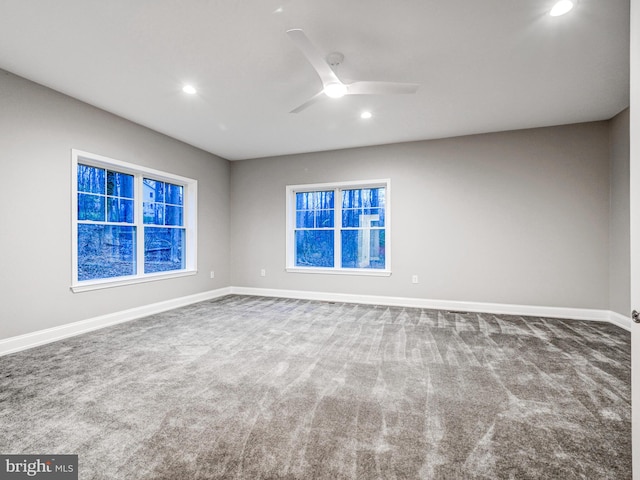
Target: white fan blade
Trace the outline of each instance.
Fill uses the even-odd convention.
[[[321,90],[321,91],[299,106],[293,110],[288,113],[298,113],[313,104],[325,97],[324,91]]]
[[[286,32],[292,40],[305,56],[309,62],[317,72],[324,86],[333,83],[341,83],[334,72],[316,47],[311,42],[301,29],[291,29]]]
[[[416,92],[419,86],[418,84],[401,83],[378,81],[358,81],[351,84],[347,85],[347,94],[367,94],[365,95],[374,94],[411,94]]]

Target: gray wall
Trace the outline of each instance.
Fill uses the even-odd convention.
[[[2,223],[0,234],[0,339],[213,289],[229,286],[229,162],[150,130],[0,70],[0,216]],[[74,294],[69,289],[71,282],[71,148],[79,149],[197,179],[199,200],[198,211],[198,274],[194,276]],[[214,281],[208,277],[212,268],[217,273]]]
[[[416,298],[547,306],[609,309],[609,122],[589,123],[339,151],[233,162],[231,166],[231,283],[236,286],[409,297]],[[391,178],[392,212],[392,277],[370,277],[285,273],[285,185],[381,178]],[[420,284],[411,284],[411,274],[419,274]],[[266,278],[258,276],[261,267],[267,270]]]
[[[609,251],[610,273],[609,289],[610,301],[610,310],[630,317],[630,192],[629,171],[630,149],[629,125],[630,119],[628,108],[610,120],[610,246]]]
[[[611,121],[481,135],[449,139],[235,162],[227,161],[0,70],[0,180],[2,229],[0,233],[0,339],[231,285],[240,286],[450,300],[607,309],[629,314],[628,224],[628,110]],[[198,275],[189,277],[73,294],[70,290],[71,265],[70,156],[74,148],[198,179],[199,183]],[[285,273],[285,185],[381,178],[392,180],[392,277],[371,277]],[[420,284],[411,284],[412,274],[419,274]],[[216,270],[216,279],[209,279],[209,270]],[[258,275],[262,267],[267,270],[266,278]]]

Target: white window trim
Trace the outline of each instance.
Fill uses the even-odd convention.
[[[286,265],[285,272],[300,273],[342,275],[383,276],[391,276],[391,183],[390,179],[378,179],[374,180],[365,180],[325,183],[296,185],[286,185]],[[385,187],[386,191],[385,200],[385,269],[370,269],[344,268],[337,266],[332,268],[322,267],[305,267],[295,266],[295,193],[328,189],[333,190],[337,189],[342,190],[352,188],[374,188],[376,187]],[[334,255],[337,263],[341,257],[341,243],[336,238]],[[339,237],[341,229],[341,218],[334,217],[334,234]],[[336,198],[335,202],[341,201],[340,197]]]
[[[197,180],[129,163],[76,149],[72,149],[71,174],[71,186],[72,264],[71,291],[80,292],[182,277],[197,274]],[[136,175],[134,186],[134,195],[136,199],[140,199],[142,194],[142,175],[158,180],[172,183],[184,186],[184,220],[186,252],[185,269],[165,272],[157,272],[145,274],[140,267],[144,261],[144,242],[140,240],[143,236],[142,208],[135,207],[136,224],[138,228],[138,236],[136,257],[138,262],[137,275],[78,281],[78,248],[77,237],[78,231],[77,208],[77,167],[79,163]]]

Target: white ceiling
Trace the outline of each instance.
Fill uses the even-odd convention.
[[[581,0],[571,14],[553,18],[547,14],[555,0],[4,0],[0,0],[0,68],[4,69],[228,159],[242,159],[608,119],[629,105],[629,0]],[[319,91],[322,85],[314,70],[285,33],[290,28],[301,28],[321,52],[341,51],[346,58],[336,71],[341,80],[381,80],[421,84],[416,95],[356,96],[325,100],[297,114],[287,113]],[[180,90],[185,81],[194,84],[200,93],[190,97]],[[367,108],[375,115],[370,120],[360,120],[359,113]]]

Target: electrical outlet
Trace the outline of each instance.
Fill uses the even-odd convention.
[[[413,284],[417,284],[419,283],[418,276],[419,275],[413,275],[412,278],[412,282]]]
[[[266,271],[265,269],[261,269],[260,271],[260,275],[261,277],[265,277],[266,275]]]
[[[212,269],[212,271],[210,271],[210,277],[211,279],[215,278],[215,273]]]

